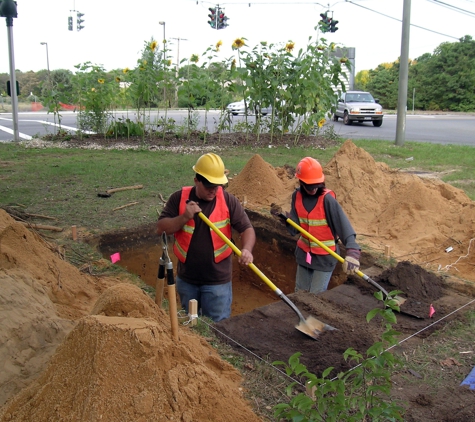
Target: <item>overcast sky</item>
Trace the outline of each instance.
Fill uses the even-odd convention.
[[[17,0],[18,17],[13,20],[12,34],[15,68],[24,72],[46,69],[48,55],[50,70],[62,68],[74,71],[77,64],[88,62],[103,66],[106,70],[134,68],[145,43],[153,38],[162,43],[164,26],[172,61],[188,58],[193,54],[201,55],[210,46],[222,39],[221,58],[228,58],[233,54],[231,46],[235,38],[246,37],[251,48],[263,41],[276,44],[291,41],[296,42],[296,49],[304,48],[310,36],[316,37],[315,26],[320,19],[320,13],[329,10],[338,22],[338,32],[324,34],[327,39],[356,50],[356,71],[376,68],[380,63],[396,61],[400,55],[402,20],[404,0],[341,0],[330,4],[302,1],[270,2],[266,0],[250,1],[236,0],[220,3],[229,19],[229,26],[223,30],[212,30],[208,24],[208,8],[217,6],[213,2],[190,0],[135,0],[131,1],[93,0]],[[475,38],[475,0],[412,0],[409,58],[414,59],[425,53],[433,53],[434,49],[443,42],[455,42],[466,34]],[[0,73],[9,72],[8,33],[5,18],[0,18]],[[84,14],[84,29],[76,32],[76,10]],[[68,18],[74,15],[74,31],[68,31]],[[45,46],[41,42],[47,42],[48,54]],[[446,6],[451,4],[456,10]],[[158,24],[164,20],[165,26]]]

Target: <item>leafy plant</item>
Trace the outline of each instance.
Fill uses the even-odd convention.
[[[312,397],[303,392],[294,395],[294,387],[299,383],[293,382],[287,388],[287,393],[291,398],[290,403],[281,403],[275,406],[275,417],[279,420],[283,419],[296,422],[315,421],[335,422],[342,421],[402,421],[403,408],[390,399],[391,383],[391,373],[399,363],[398,358],[388,351],[388,347],[395,345],[397,341],[396,337],[399,333],[392,328],[392,324],[397,323],[393,310],[400,310],[394,298],[400,291],[391,291],[388,298],[384,298],[381,292],[374,293],[377,299],[383,301],[385,305],[384,309],[376,308],[369,312],[366,319],[368,323],[378,315],[385,327],[381,340],[372,345],[366,352],[366,357],[351,348],[347,349],[343,355],[345,359],[355,365],[351,370],[339,373],[334,379],[328,378],[334,368],[330,367],[325,370],[320,377],[308,372],[307,368],[299,362],[300,352],[290,357],[288,365],[281,361],[274,362],[274,365],[284,365],[287,375],[294,375],[303,378],[308,389],[312,391]]]

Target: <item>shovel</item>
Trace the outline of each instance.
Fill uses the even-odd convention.
[[[327,324],[322,322],[311,316],[309,316],[306,320],[292,301],[279,289],[252,263],[247,266],[252,269],[287,305],[299,316],[299,323],[295,328],[305,334],[314,339],[316,339],[321,332],[325,330],[335,330],[335,328]],[[232,241],[223,234],[201,211],[198,215],[234,252],[236,255],[241,256],[241,251],[236,247]]]
[[[329,248],[323,243],[317,239],[309,233],[299,225],[282,213],[278,213],[277,216],[287,223],[289,224],[309,239],[316,243],[327,252],[343,264],[345,260],[342,257]],[[359,276],[364,280],[371,284],[378,289],[384,294],[386,298],[389,297],[389,293],[381,286],[364,273],[359,270],[355,272]],[[406,300],[405,298],[398,296],[394,296],[393,298],[397,303],[398,306],[401,306]],[[409,314],[412,316],[417,317],[416,315]]]

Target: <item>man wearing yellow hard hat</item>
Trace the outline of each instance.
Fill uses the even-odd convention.
[[[253,262],[252,252],[255,242],[255,232],[245,211],[238,199],[222,188],[228,182],[223,161],[219,156],[213,153],[208,153],[201,156],[193,167],[195,173],[194,186],[184,187],[171,195],[158,219],[158,234],[174,234],[175,240],[173,249],[178,261],[176,284],[182,306],[188,314],[188,301],[196,298],[201,313],[216,322],[230,317],[232,298],[232,250],[197,214],[201,212],[230,239],[234,228],[241,236],[241,255],[238,262],[244,266]]]

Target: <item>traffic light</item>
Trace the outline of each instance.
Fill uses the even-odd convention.
[[[84,29],[84,26],[82,26],[82,23],[85,21],[81,18],[85,15],[83,13],[77,12],[77,31]]]
[[[339,29],[335,26],[337,25],[339,21],[331,19],[330,24],[330,32],[334,33]]]
[[[217,30],[226,28],[228,26],[227,22],[228,18],[229,17],[225,16],[225,13],[223,9],[222,9],[218,11]]]
[[[210,19],[208,22],[211,28],[215,29],[216,27],[216,8],[211,8],[211,7],[207,9],[211,12],[208,16]]]
[[[68,29],[69,31],[73,31],[73,18],[74,17],[70,16],[68,18]]]
[[[331,18],[328,17],[327,12],[320,14],[321,18],[321,19],[319,22],[321,31],[325,33],[330,31],[330,26]]]

